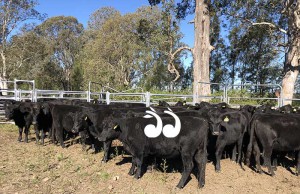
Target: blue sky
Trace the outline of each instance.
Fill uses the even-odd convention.
[[[136,9],[142,6],[149,6],[148,0],[132,0],[128,1],[122,0],[38,0],[39,4],[36,8],[40,13],[46,13],[50,17],[63,15],[66,16],[73,16],[77,18],[79,22],[83,24],[86,27],[90,15],[95,11],[102,7],[109,6],[113,7],[118,10],[123,14],[134,12],[136,11]],[[187,44],[191,47],[193,47],[194,33],[193,25],[188,23],[188,21],[192,20],[193,16],[190,16],[183,21],[182,20],[180,25],[181,27],[181,32],[183,32],[184,36],[182,41]],[[185,60],[185,65],[189,65],[190,61],[191,61],[191,57]]]

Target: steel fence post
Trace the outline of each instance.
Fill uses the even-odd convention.
[[[146,101],[146,107],[150,107],[150,99],[151,97],[150,92],[146,92],[145,95],[146,100],[145,98]]]
[[[109,105],[110,103],[110,92],[107,91],[106,94],[106,104]]]

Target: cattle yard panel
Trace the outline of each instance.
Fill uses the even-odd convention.
[[[146,105],[146,93],[114,93],[106,92],[106,103],[109,104],[112,102],[120,102],[137,103],[145,103]]]
[[[271,96],[274,95],[276,90],[282,91],[282,87],[280,85],[276,84],[246,84],[240,83],[242,84],[232,84],[226,85],[226,102],[231,105],[241,105],[250,104],[255,106],[268,103],[278,107],[282,106],[282,96],[280,97]]]
[[[198,82],[198,88],[204,85],[206,86],[208,85],[210,86],[211,94],[212,95],[208,95],[198,94],[196,91],[196,94],[193,99],[193,104],[194,104],[199,101],[196,99],[200,99],[200,101],[205,100],[205,101],[209,101],[213,103],[224,102],[226,102],[226,85],[222,84],[222,83],[204,82]]]
[[[281,91],[282,87],[277,84],[236,84],[228,85],[217,83],[199,82],[198,86],[210,84],[212,95],[208,96],[202,95],[200,94],[195,96],[186,94],[157,94],[148,92],[144,92],[142,88],[137,87],[129,90],[119,91],[108,86],[104,86],[100,83],[94,82],[89,82],[89,91],[74,91],[52,90],[43,90],[35,89],[35,84],[34,80],[19,80],[15,79],[14,81],[0,81],[0,85],[2,89],[0,89],[0,100],[13,100],[17,101],[28,100],[35,102],[41,99],[60,99],[81,100],[89,102],[93,99],[96,99],[104,103],[109,104],[113,102],[145,103],[147,107],[153,104],[157,104],[159,100],[164,100],[170,104],[174,104],[180,100],[185,100],[189,104],[193,104],[194,106],[196,98],[207,99],[212,103],[219,102],[225,102],[231,105],[235,105],[236,104],[241,105],[246,103],[249,104],[254,101],[261,101],[255,105],[258,105],[267,102],[272,102],[282,107],[284,101],[295,101],[299,103],[300,99],[296,98],[290,99],[286,99],[282,96],[276,98],[274,97],[260,97],[243,95],[243,90],[248,89],[249,90],[248,95],[254,92],[248,87],[253,87],[257,90],[263,87],[270,88],[265,90],[274,92],[274,89]],[[242,90],[237,96],[232,94],[232,90]],[[0,105],[0,115],[4,114],[3,106]],[[134,90],[139,90],[143,92],[131,92]],[[8,89],[3,89],[5,87]]]
[[[181,100],[182,102],[182,100],[186,101],[187,104],[192,104],[193,99],[193,95],[177,94],[155,94],[149,93],[149,105],[154,104],[158,104],[159,101],[165,101],[171,105],[173,105],[177,102]]]
[[[35,97],[35,81],[33,80],[21,80],[15,79],[14,82],[15,95],[15,99],[16,101],[29,100],[35,102],[36,98]]]

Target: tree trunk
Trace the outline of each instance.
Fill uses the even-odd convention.
[[[209,64],[210,52],[214,49],[210,44],[209,40],[210,24],[210,19],[208,7],[208,4],[203,1],[205,0],[196,0],[196,7],[195,14],[194,27],[195,39],[193,52],[194,60],[194,71],[193,94],[196,98],[194,99],[194,103],[197,103],[201,101],[208,101],[208,99],[201,98],[201,96],[206,96],[210,95],[210,84],[200,84],[197,82],[210,82],[209,73]]]
[[[6,57],[4,51],[3,53],[3,49],[1,52],[2,66],[3,64],[2,69],[2,74],[0,76],[0,89],[8,89],[7,82],[6,61]],[[7,95],[7,92],[2,92],[2,95]]]
[[[288,44],[289,46],[288,53],[286,53],[285,62],[285,72],[286,72],[282,82],[282,90],[281,97],[288,100],[284,100],[283,103],[284,105],[288,104],[292,104],[292,100],[294,91],[295,84],[299,73],[300,48],[300,2],[296,2],[298,3],[293,7],[292,8],[292,4],[288,7],[285,9],[287,10],[288,22]]]

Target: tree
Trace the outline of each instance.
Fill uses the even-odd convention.
[[[194,24],[194,49],[186,46],[179,48],[173,52],[172,56],[173,54],[172,60],[177,54],[183,50],[188,50],[192,52],[193,56],[194,65],[193,70],[193,95],[196,97],[194,102],[198,102],[203,99],[198,98],[199,95],[206,96],[210,94],[210,84],[201,85],[199,88],[198,82],[210,82],[209,73],[209,63],[210,53],[215,48],[211,46],[210,41],[210,11],[209,7],[210,5],[210,1],[204,0],[183,0],[177,4],[178,13],[178,17],[185,18],[187,14],[195,13],[195,17],[193,22]],[[163,0],[149,0],[150,5],[156,5],[165,1]]]
[[[38,4],[35,0],[2,0],[0,6],[0,26],[2,30],[0,32],[0,47],[1,63],[2,61],[1,68],[0,81],[4,79],[4,81],[9,79],[8,75],[7,52],[9,46],[13,46],[9,43],[11,35],[16,31],[20,24],[32,19],[37,19],[41,20],[45,17],[33,8]],[[7,88],[6,84],[1,82],[2,88]]]
[[[8,77],[15,77],[19,79],[32,79],[40,72],[41,68],[45,61],[48,55],[46,47],[46,42],[43,42],[43,39],[36,35],[33,30],[34,26],[29,26],[25,25],[20,31],[21,32],[11,37],[11,39],[7,48],[6,57],[7,55],[7,73]]]
[[[176,88],[176,86],[180,85],[179,80],[180,76],[183,71],[182,63],[180,59],[185,53],[183,52],[177,55],[174,60],[173,52],[184,45],[180,40],[183,36],[178,25],[179,21],[176,17],[176,12],[173,1],[163,3],[161,10],[154,6],[151,10],[149,7],[137,9],[137,14],[141,16],[137,32],[139,44],[142,49],[144,58],[149,60],[141,60],[140,67],[142,71],[143,75],[142,75],[145,88],[149,91],[151,88],[161,90],[166,89],[170,91]],[[170,64],[166,62],[170,60]]]
[[[120,16],[121,15],[119,11],[112,7],[103,7],[93,12],[89,18],[88,25],[88,29],[91,30],[100,30],[102,26],[108,19],[116,16]]]
[[[58,66],[61,70],[61,83],[65,91],[66,90],[70,90],[71,86],[70,82],[71,74],[72,69],[79,55],[79,51],[81,50],[83,45],[81,39],[82,34],[84,29],[82,24],[75,18],[71,16],[67,17],[63,16],[57,16],[48,19],[36,28],[36,32],[39,36],[44,38],[48,42],[49,50],[51,56],[50,61]]]
[[[270,56],[275,54],[280,55],[277,51],[284,46],[284,55],[285,55],[282,85],[282,97],[288,99],[292,99],[296,80],[298,76],[299,70],[300,46],[300,38],[299,34],[300,28],[300,2],[296,0],[271,0],[266,1],[262,0],[254,1],[255,0],[247,1],[238,1],[234,4],[226,0],[222,3],[227,4],[226,10],[224,8],[224,13],[237,21],[239,20],[240,26],[246,29],[245,32],[253,31],[253,27],[272,36],[271,47],[273,50],[268,52]],[[286,100],[284,104],[291,104],[291,100]],[[246,35],[249,33],[243,33]]]

